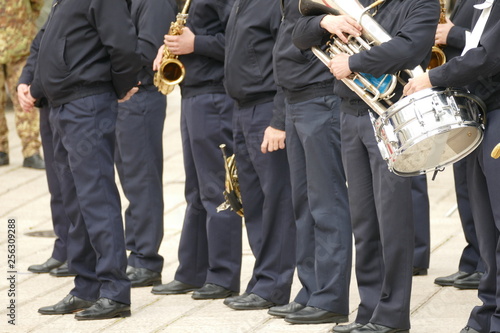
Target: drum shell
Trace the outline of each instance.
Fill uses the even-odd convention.
[[[385,114],[375,119],[373,125],[382,155],[387,161],[389,169],[400,176],[412,176],[422,174],[432,170],[440,169],[465,157],[477,147],[482,141],[484,128],[483,123],[484,105],[481,100],[462,89],[450,88],[428,88],[404,98],[388,109]]]

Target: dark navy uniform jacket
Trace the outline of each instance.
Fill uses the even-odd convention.
[[[378,24],[385,29],[388,34],[392,36],[391,40],[369,50],[352,55],[349,59],[349,66],[352,72],[358,72],[369,73],[375,76],[379,76],[383,74],[393,74],[405,69],[412,69],[419,65],[426,68],[430,58],[430,53],[433,45],[437,24],[439,20],[440,6],[438,0],[388,0],[380,6],[374,17]],[[293,37],[295,44],[302,49],[308,48],[312,45],[324,45],[329,38],[329,33],[319,25],[323,16],[309,17],[302,17],[298,22]],[[335,94],[344,99],[361,99],[344,84],[338,83],[335,87]],[[373,2],[369,0],[359,0],[362,5],[367,6]],[[323,39],[319,37],[323,30]]]
[[[278,38],[274,47],[273,56],[274,72],[276,83],[283,88],[287,100],[291,103],[296,103],[322,96],[333,95],[334,78],[327,67],[308,49],[304,50],[298,49],[292,42],[292,32],[298,19],[302,16],[298,8],[299,0],[283,0],[283,4],[286,3],[283,9],[283,17]]]
[[[485,102],[488,111],[500,109],[500,19],[500,3],[496,0],[492,6],[491,13],[481,36],[478,47],[470,50],[464,56],[454,58],[443,65],[429,71],[429,77],[432,85],[446,87],[453,86],[457,87],[464,86]],[[480,10],[474,10],[473,26],[478,19],[481,12]],[[479,0],[475,3],[482,3],[485,1]]]
[[[180,84],[182,95],[184,98],[202,94],[226,93],[223,83],[224,71],[225,33],[226,27],[234,0],[220,0],[214,1],[210,0],[191,1],[186,26],[196,35],[194,43],[194,53],[179,56],[179,60],[186,66],[186,74],[184,79]]]
[[[153,81],[154,73],[152,68],[152,64],[157,54],[159,46],[163,45],[164,35],[169,29],[170,23],[175,20],[175,14],[178,10],[175,0],[131,0],[131,14],[132,20],[135,26],[138,37],[138,50],[141,55],[141,60],[142,68],[137,77],[143,87],[153,86]]]
[[[125,0],[59,0],[54,3],[54,7],[43,29],[44,33],[40,45],[35,78],[31,86],[31,93],[34,98],[47,97],[51,105],[55,107],[79,98],[115,90],[118,98],[122,98],[131,88],[137,85],[137,73],[140,69],[140,56],[136,50],[137,42],[137,37],[127,4]],[[52,20],[56,20],[60,23],[51,25]]]
[[[466,31],[470,31],[472,26],[472,20],[474,9],[473,7],[476,0],[459,0],[456,4],[450,16],[450,19],[454,25],[450,30],[447,37],[446,44],[443,48],[443,50],[448,60],[460,55],[465,45],[465,35]]]
[[[225,87],[228,94],[235,100],[239,107],[244,108],[274,101],[274,117],[270,124],[273,128],[284,130],[284,99],[282,90],[277,87],[274,79],[272,61],[272,51],[276,41],[281,20],[280,5],[278,1],[260,0],[236,0],[229,19],[226,31],[225,76]]]

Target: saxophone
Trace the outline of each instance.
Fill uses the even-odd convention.
[[[229,157],[226,156],[225,149],[226,145],[222,143],[219,147],[222,151],[224,162],[225,169],[226,173],[225,178],[225,189],[223,193],[226,200],[220,205],[217,208],[217,212],[219,212],[230,208],[232,210],[236,212],[239,216],[243,217],[244,215],[241,196],[239,185],[236,165],[235,156],[234,154]]]
[[[178,56],[171,53],[165,45],[161,63],[159,69],[154,76],[154,84],[162,94],[166,95],[172,92],[177,84],[179,84],[185,78],[185,66],[178,60]],[[176,21],[171,23],[168,34],[173,36],[182,34],[182,30],[185,25],[188,16],[187,12],[190,4],[190,0],[186,0],[186,1],[181,12],[177,14]]]
[[[432,69],[436,67],[438,67],[446,63],[446,56],[444,52],[443,51],[443,45],[434,45],[432,48],[431,54],[431,58],[428,66],[427,69]],[[440,15],[439,24],[441,24],[446,23],[446,11],[445,0],[440,0],[441,11]]]

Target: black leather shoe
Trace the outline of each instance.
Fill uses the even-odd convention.
[[[45,163],[43,159],[41,158],[40,154],[37,153],[33,155],[25,158],[24,157],[23,166],[23,167],[37,169],[45,169]]]
[[[137,287],[154,286],[161,284],[161,273],[157,272],[144,268],[136,268],[131,274],[127,275],[131,282],[131,287],[133,288]]]
[[[9,165],[9,156],[8,154],[4,152],[0,152],[0,166],[7,165]]]
[[[28,267],[28,271],[35,273],[48,273],[53,269],[60,267],[63,263],[51,257],[47,261],[42,264],[32,265]]]
[[[447,276],[441,277],[436,278],[434,281],[435,284],[443,286],[453,286],[455,280],[467,277],[473,273],[469,273],[461,271],[457,271],[457,272]]]
[[[461,330],[460,333],[480,333],[480,332],[468,326],[467,326]]]
[[[92,306],[74,315],[76,320],[88,320],[105,319],[109,319],[117,317],[127,317],[131,316],[130,305],[111,300],[107,298],[99,298]]]
[[[242,294],[237,296],[227,297],[223,302],[224,305],[228,305],[230,303],[244,298],[248,296],[248,292],[247,294],[246,292]]]
[[[413,276],[426,276],[428,274],[428,270],[427,268],[413,267]]]
[[[57,268],[51,270],[49,274],[52,276],[59,277],[63,277],[76,276],[76,274],[69,271],[69,268],[67,263],[64,263],[64,264]]]
[[[458,279],[457,278],[453,284],[454,287],[460,289],[478,289],[479,283],[484,273],[476,272],[468,276]]]
[[[299,311],[290,314],[285,317],[284,321],[294,324],[309,324],[332,323],[343,323],[348,321],[348,316],[328,311],[318,308],[310,306],[306,306],[305,308]]]
[[[227,289],[221,286],[215,284],[207,283],[203,287],[199,289],[194,291],[191,297],[198,300],[205,299],[218,299],[225,298],[237,295],[238,293]]]
[[[361,327],[364,326],[363,324],[355,322],[354,322],[347,325],[340,325],[336,326],[333,328],[333,332],[338,333],[349,333],[353,331],[353,330]]]
[[[126,273],[127,275],[132,274],[135,270],[136,268],[132,266],[128,265],[127,265],[126,269]]]
[[[233,301],[226,305],[231,308],[237,310],[248,310],[267,309],[271,307],[276,305],[276,304],[261,297],[253,293],[251,293],[246,296],[242,298]]]
[[[305,306],[299,303],[295,302],[291,302],[291,303],[284,305],[275,306],[271,307],[268,311],[268,314],[279,317],[285,317],[286,315],[294,313],[301,310],[305,308]]]
[[[62,300],[54,305],[40,308],[38,312],[44,315],[69,314],[88,308],[93,305],[94,302],[84,300],[73,295],[69,294]]]
[[[352,330],[351,333],[369,333],[367,332],[374,333],[409,333],[409,329],[403,329],[393,328],[377,324],[369,323],[359,328]]]
[[[169,283],[160,285],[154,286],[151,292],[154,294],[166,295],[173,294],[184,294],[194,290],[199,289],[199,287],[192,285],[187,284],[176,280],[174,280],[170,282]]]

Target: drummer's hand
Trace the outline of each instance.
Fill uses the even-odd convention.
[[[357,37],[361,36],[362,27],[353,17],[346,15],[327,15],[323,17],[320,23],[320,26],[332,34],[334,34],[340,38],[344,43],[348,43],[347,35],[351,35]]]
[[[343,53],[335,55],[332,59],[331,59],[329,64],[330,72],[334,75],[336,79],[341,80],[349,76],[352,72],[350,69],[349,64],[349,55]]]
[[[431,88],[432,86],[428,74],[428,72],[425,72],[425,73],[416,77],[412,79],[409,79],[409,82],[405,85],[403,93],[405,96],[410,95],[416,92],[427,88]]]

